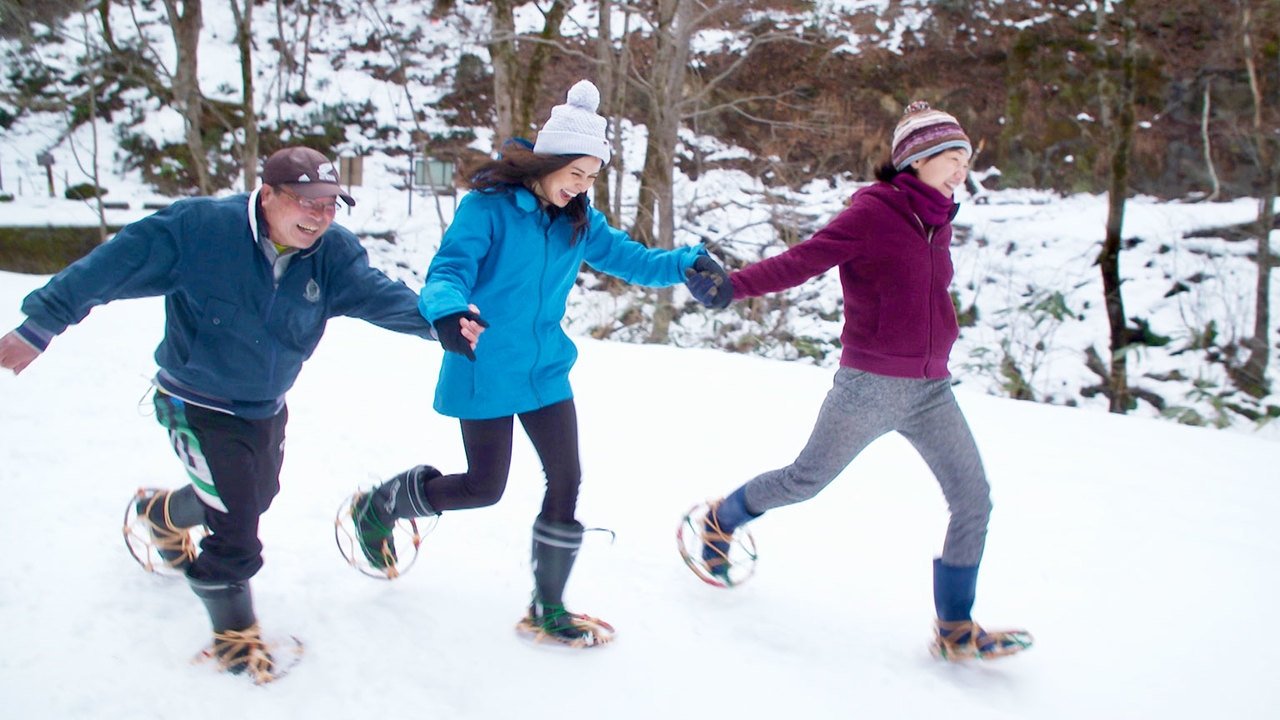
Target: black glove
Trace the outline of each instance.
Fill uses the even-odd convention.
[[[714,309],[723,309],[729,306],[733,298],[733,287],[725,270],[711,256],[699,255],[693,266],[685,271],[686,278],[685,283],[692,294],[699,302]]]
[[[477,314],[469,311],[455,313],[439,318],[433,323],[439,342],[445,351],[463,355],[473,362],[475,358],[470,341],[462,335],[459,319],[466,319],[474,321],[483,327],[489,327],[488,323]]]

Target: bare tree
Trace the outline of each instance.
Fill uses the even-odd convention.
[[[1270,289],[1273,255],[1270,246],[1270,236],[1274,223],[1274,202],[1279,191],[1278,180],[1280,173],[1276,160],[1280,157],[1274,126],[1269,128],[1265,120],[1266,102],[1256,60],[1261,53],[1254,46],[1253,11],[1250,0],[1237,0],[1241,10],[1241,45],[1253,103],[1252,130],[1255,162],[1259,171],[1261,190],[1256,224],[1257,244],[1254,330],[1252,336],[1245,344],[1249,354],[1243,365],[1233,369],[1233,379],[1241,390],[1256,398],[1266,397],[1270,391],[1266,370],[1270,356]],[[1273,89],[1270,97],[1276,97]]]
[[[554,0],[548,9],[543,11],[544,19],[543,27],[536,38],[523,39],[516,31],[513,12],[515,7],[524,4],[518,0],[492,0],[489,5],[492,33],[489,46],[494,75],[496,122],[496,142],[500,143],[511,137],[524,137],[532,130],[535,108],[543,87],[542,79],[546,66],[561,37],[561,24],[572,2]]]
[[[83,41],[85,49],[82,77],[88,81],[87,95],[88,119],[91,135],[88,165],[80,158],[74,139],[69,145],[81,171],[89,177],[95,190],[93,194],[94,208],[98,221],[99,243],[106,242],[108,234],[102,195],[104,191],[101,180],[98,113],[97,100],[101,69],[102,54],[97,38],[92,32],[96,29],[90,13],[87,9],[81,12]]]
[[[244,186],[246,191],[251,190],[256,184],[259,147],[259,135],[255,102],[252,53],[253,49],[252,18],[254,0],[231,0],[230,4],[233,13],[236,29],[236,41],[240,56],[242,85],[242,100],[241,104],[244,138],[240,153]]]
[[[202,23],[202,0],[162,0],[169,19],[177,51],[176,65],[173,74],[172,88],[175,105],[184,117],[185,138],[190,157],[190,169],[194,172],[200,194],[210,194],[213,189],[210,179],[208,158],[203,138],[204,98],[199,86],[198,65],[198,48]]]
[[[1211,188],[1210,194],[1205,198],[1205,202],[1212,202],[1217,200],[1221,193],[1221,185],[1214,165],[1211,141],[1209,129],[1212,103],[1212,78],[1207,78],[1205,84],[1202,100],[1201,135],[1206,168],[1210,178]]]
[[[1135,120],[1135,52],[1134,23],[1131,11],[1134,0],[1116,0],[1109,19],[1105,0],[1099,0],[1096,9],[1099,34],[1105,35],[1103,28],[1110,23],[1117,23],[1120,57],[1120,80],[1118,88],[1111,80],[1107,68],[1110,62],[1103,48],[1099,66],[1100,99],[1104,109],[1104,116],[1113,115],[1109,124],[1110,154],[1110,181],[1105,239],[1098,260],[1103,283],[1105,303],[1110,329],[1110,360],[1106,391],[1111,413],[1124,413],[1133,407],[1127,374],[1127,356],[1132,335],[1126,321],[1121,283],[1120,266],[1123,221],[1128,190],[1129,167]]]
[[[698,115],[737,110],[737,104],[723,105],[708,102],[724,81],[735,74],[758,47],[774,42],[796,42],[794,36],[753,25],[739,28],[747,44],[727,66],[706,77],[691,71],[691,45],[697,33],[718,21],[740,16],[743,4],[726,0],[657,0],[649,5],[653,13],[648,19],[654,30],[651,62],[630,65],[629,84],[640,94],[647,109],[646,120],[648,134],[644,167],[642,171],[636,218],[631,230],[632,236],[655,247],[674,248],[675,222],[674,180],[676,153],[682,123]],[[659,291],[649,342],[666,342],[674,309],[671,304],[672,293],[669,288]]]
[[[621,216],[621,181],[625,173],[625,163],[622,151],[620,118],[623,104],[623,92],[626,86],[627,53],[625,43],[615,45],[613,41],[613,16],[614,2],[610,0],[598,0],[598,28],[596,42],[596,84],[601,94],[600,114],[611,119],[608,128],[613,159],[611,163],[604,166],[594,185],[594,204],[608,219],[611,225],[617,225]],[[623,30],[624,37],[632,14],[626,12]],[[611,181],[619,183],[616,192],[611,188]]]

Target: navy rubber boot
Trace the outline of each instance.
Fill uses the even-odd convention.
[[[975,600],[978,566],[961,567],[943,564],[941,559],[934,559],[934,595],[937,614],[934,654],[946,660],[963,660],[971,658],[987,659],[1007,656],[1031,647],[1033,640],[1032,635],[1024,630],[987,630],[972,620],[971,611]]]
[[[728,578],[730,567],[728,558],[732,536],[738,527],[757,517],[748,510],[745,503],[745,485],[736,490],[709,510],[703,522],[703,540],[702,559],[712,575],[724,579]]]
[[[939,557],[933,562],[934,576],[934,599],[938,619],[945,622],[971,621],[971,610],[975,601],[978,566],[965,567],[945,565]]]

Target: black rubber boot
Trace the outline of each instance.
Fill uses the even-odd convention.
[[[361,551],[372,566],[383,570],[395,565],[397,558],[392,531],[395,520],[436,515],[440,514],[428,503],[425,484],[430,480],[442,476],[439,471],[429,465],[419,465],[390,479],[370,492],[358,494],[353,501],[353,518]]]
[[[188,579],[192,589],[204,604],[209,615],[213,631],[213,653],[222,669],[233,674],[249,673],[253,675],[256,682],[266,682],[272,679],[273,662],[266,650],[256,618],[248,582],[244,581],[230,583],[204,581]]]
[[[530,620],[547,634],[563,641],[571,642],[589,634],[590,630],[574,623],[571,614],[566,611],[563,601],[563,593],[580,547],[584,531],[583,526],[577,522],[565,523],[549,522],[539,518],[533,526],[532,561],[535,584],[535,593],[530,609]]]
[[[177,490],[163,491],[137,499],[136,507],[138,515],[147,521],[152,539],[158,554],[169,566],[184,573],[196,556],[195,546],[187,529],[205,523],[205,506],[198,496],[193,485],[189,484]]]

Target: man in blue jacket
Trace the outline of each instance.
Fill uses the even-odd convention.
[[[330,317],[346,314],[391,330],[435,340],[433,328],[417,310],[418,294],[371,267],[366,252],[352,233],[333,222],[339,197],[348,206],[355,202],[341,187],[335,166],[319,152],[302,146],[278,150],[265,163],[261,187],[251,193],[221,198],[189,198],[130,225],[23,299],[26,321],[0,339],[0,366],[20,374],[65,328],[82,320],[94,306],[125,298],[165,296],[166,332],[156,351],[155,407],[192,482],[180,489],[145,495],[138,500],[138,513],[148,524],[158,553],[172,567],[182,570],[209,612],[214,632],[213,648],[222,668],[264,682],[274,679],[274,664],[261,639],[248,584],[263,564],[257,522],[278,492],[287,417],[285,395],[317,345]],[[459,319],[462,338],[474,346],[483,327],[470,318]],[[210,528],[197,553],[188,529],[202,524]]]

